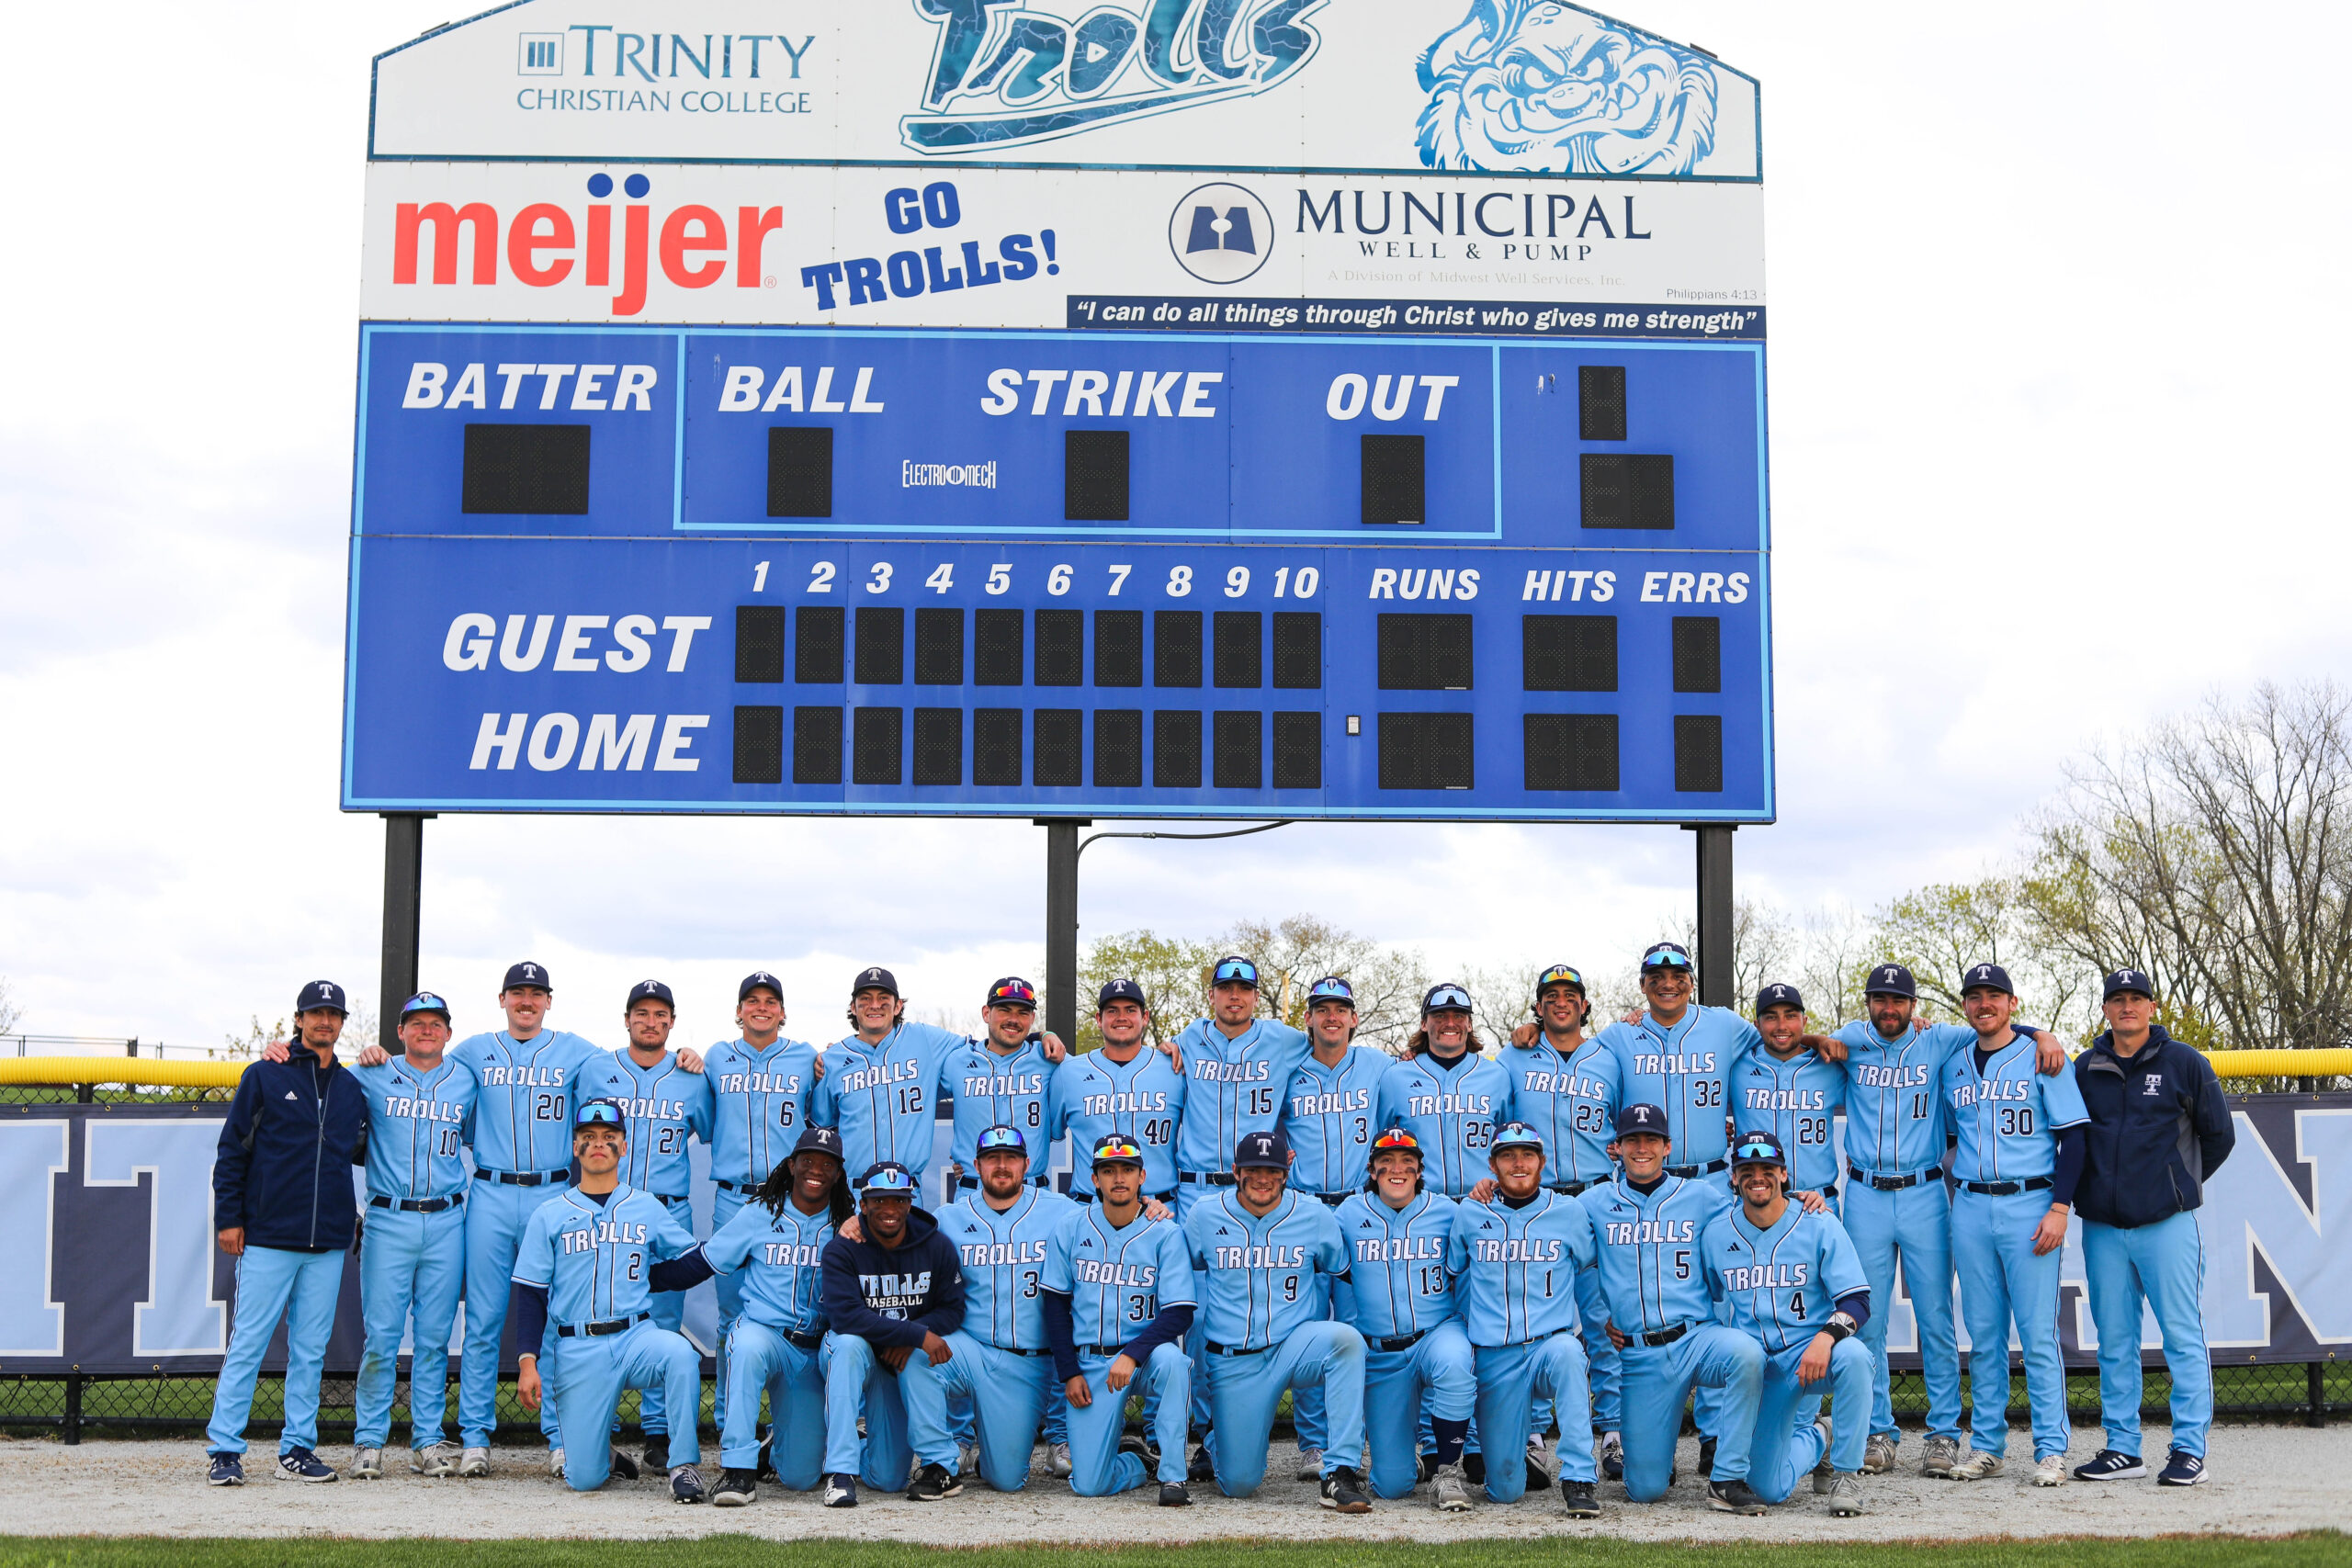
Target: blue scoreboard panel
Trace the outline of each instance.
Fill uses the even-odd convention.
[[[1763,346],[1760,342],[1221,336],[1159,333],[374,324],[362,326],[343,800],[347,809],[1759,822],[1773,817]]]

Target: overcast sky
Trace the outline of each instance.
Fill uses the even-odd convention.
[[[1708,48],[1764,83],[1781,822],[1736,836],[1742,889],[1800,907],[1837,898],[1860,906],[1997,863],[2084,746],[2222,691],[2331,672],[2346,649],[2346,202],[2332,71],[2352,40],[2344,6],[2125,3],[1947,6],[1625,0],[1628,20]],[[86,12],[58,5],[17,13],[0,132],[12,149],[0,271],[11,336],[0,385],[0,964],[32,1031],[213,1043],[323,975],[372,999],[378,980],[383,825],[335,809],[362,163],[369,56],[454,15],[461,0],[118,6],[95,58]],[[458,1003],[460,1032],[488,1025],[503,965],[527,955],[553,967],[560,1023],[611,1043],[626,984],[651,973],[679,987],[686,1039],[729,1034],[734,978],[758,965],[785,976],[795,1035],[832,1039],[852,969],[890,963],[919,1006],[974,1006],[989,978],[1042,962],[1043,833],[1027,823],[446,818],[426,825],[423,979]],[[1557,960],[1622,968],[1691,897],[1690,836],[1668,828],[1301,826],[1227,844],[1106,843],[1087,854],[1081,909],[1089,936],[1139,926],[1203,936],[1237,919],[1313,910],[1448,964]],[[1430,0],[1441,28],[1465,0]]]

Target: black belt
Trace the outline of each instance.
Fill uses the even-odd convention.
[[[1838,1193],[1837,1184],[1833,1181],[1826,1184],[1819,1190],[1824,1199],[1833,1199],[1837,1197]]]
[[[369,1200],[370,1206],[406,1213],[435,1213],[461,1206],[464,1201],[463,1193],[459,1193],[442,1198],[424,1200],[395,1200],[382,1195],[371,1196]]]
[[[978,1190],[980,1185],[978,1179],[972,1178],[959,1178],[956,1184],[960,1190]],[[1045,1175],[1027,1179],[1026,1185],[1043,1188],[1048,1185],[1051,1177]]]
[[[1239,1348],[1224,1346],[1215,1342],[1205,1342],[1205,1348],[1210,1354],[1224,1357],[1249,1357],[1265,1353],[1275,1347],[1272,1345],[1252,1348]]]
[[[1422,1330],[1408,1336],[1374,1339],[1370,1342],[1373,1348],[1384,1352],[1397,1352],[1410,1348],[1431,1331]]]
[[[1849,1174],[1853,1180],[1866,1185],[1873,1190],[1889,1191],[1906,1190],[1939,1179],[1943,1174],[1940,1167],[1921,1172],[1896,1177],[1867,1175],[1859,1168],[1849,1166]]]
[[[477,1170],[476,1176],[488,1178],[497,1184],[532,1188],[549,1184],[569,1181],[569,1168],[547,1173]]]
[[[1000,1347],[994,1348],[1005,1352],[1029,1358],[1046,1358],[1052,1355],[1051,1349],[1031,1349],[1015,1347]]]
[[[1230,1174],[1219,1173],[1187,1173],[1179,1174],[1180,1182],[1198,1183],[1221,1187],[1230,1187],[1236,1185],[1236,1178]]]
[[[1702,1165],[1670,1166],[1663,1168],[1664,1174],[1686,1179],[1707,1174],[1722,1172],[1728,1168],[1728,1161],[1724,1158]]]
[[[650,1318],[650,1313],[640,1313],[628,1317],[578,1325],[560,1325],[557,1331],[560,1337],[606,1337],[621,1333]]]
[[[1177,1193],[1172,1190],[1159,1193],[1148,1193],[1143,1195],[1144,1201],[1154,1201],[1171,1204]],[[1068,1195],[1081,1203],[1095,1203],[1098,1200],[1096,1194],[1091,1192],[1073,1192]]]
[[[1578,1195],[1595,1183],[1586,1181],[1566,1182],[1567,1183],[1546,1184],[1548,1190],[1572,1197]]]
[[[1081,1352],[1107,1358],[1114,1359],[1125,1353],[1125,1345],[1081,1345],[1075,1348]]]
[[[2039,1177],[2019,1181],[1984,1182],[1962,1182],[1964,1190],[1982,1195],[2006,1196],[2026,1191],[2046,1190],[2054,1186],[2053,1178]]]
[[[1338,1207],[1354,1194],[1351,1190],[1336,1193],[1317,1193],[1304,1194],[1312,1197],[1329,1206]]]
[[[1692,1325],[1689,1321],[1668,1329],[1638,1335],[1634,1337],[1641,1345],[1649,1348],[1657,1348],[1676,1342],[1691,1331]]]
[[[689,1201],[687,1194],[655,1194],[657,1201],[666,1206]]]
[[[763,1184],[758,1182],[736,1182],[715,1178],[715,1184],[719,1190],[748,1194],[756,1190]]]
[[[788,1344],[804,1350],[816,1350],[821,1347],[823,1332],[805,1332],[785,1329],[776,1331]]]

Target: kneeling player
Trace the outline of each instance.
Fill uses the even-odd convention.
[[[1811,1213],[1787,1200],[1788,1165],[1778,1140],[1767,1132],[1741,1134],[1733,1150],[1735,1183],[1742,1201],[1709,1224],[1702,1243],[1709,1288],[1724,1304],[1726,1316],[1764,1348],[1765,1365],[1747,1468],[1747,1481],[1758,1499],[1746,1512],[1762,1513],[1763,1504],[1783,1502],[1808,1471],[1833,1515],[1849,1517],[1864,1512],[1858,1479],[1869,1435],[1872,1359],[1856,1336],[1870,1315],[1870,1291],[1856,1251],[1838,1221],[1826,1212]],[[1833,1438],[1816,1420],[1825,1387],[1837,1411]]]
[[[537,1353],[551,1317],[556,1334],[554,1396],[559,1422],[593,1439],[574,1442],[566,1457],[564,1481],[574,1491],[596,1490],[616,1469],[627,1479],[637,1475],[636,1466],[600,1439],[609,1432],[624,1389],[661,1386],[668,1410],[689,1413],[700,1408],[699,1357],[683,1336],[651,1323],[650,1269],[692,1249],[695,1240],[656,1197],[621,1183],[617,1173],[628,1148],[621,1108],[610,1100],[590,1100],[579,1108],[572,1146],[580,1172],[577,1183],[534,1212],[525,1228],[514,1265],[516,1342],[522,1348],[517,1393],[526,1409],[538,1410],[544,1388]],[[695,1422],[682,1420],[669,1445],[671,1495],[681,1504],[705,1501]]]
[[[1148,1406],[1154,1411],[1160,1505],[1189,1505],[1184,1452],[1192,1367],[1182,1345],[1193,1315],[1192,1267],[1183,1232],[1172,1219],[1154,1220],[1142,1213],[1147,1156],[1140,1143],[1114,1133],[1094,1145],[1091,1171],[1094,1201],[1061,1227],[1049,1244],[1043,1288],[1046,1327],[1068,1402],[1073,1489],[1082,1496],[1108,1495],[1132,1489],[1148,1480],[1149,1451],[1122,1436],[1128,1390],[1139,1374]]]
[[[1498,1188],[1492,1204],[1462,1204],[1449,1244],[1448,1260],[1467,1338],[1476,1348],[1476,1423],[1487,1451],[1502,1456],[1517,1451],[1538,1396],[1552,1398],[1559,1414],[1560,1491],[1570,1517],[1598,1517],[1587,1357],[1581,1341],[1577,1272],[1596,1266],[1594,1230],[1582,1201],[1544,1189],[1542,1137],[1525,1123],[1509,1122],[1497,1129],[1488,1160]],[[1486,1490],[1493,1502],[1514,1503],[1525,1494],[1529,1466],[1493,1461],[1487,1466]]]

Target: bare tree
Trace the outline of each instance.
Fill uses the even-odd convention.
[[[1848,905],[1834,905],[1810,909],[1803,919],[1796,973],[1810,1017],[1830,1030],[1867,1015],[1863,978],[1874,963],[1878,938],[1874,925]]]
[[[1399,1054],[1418,1023],[1419,1003],[1427,985],[1426,965],[1419,950],[1392,948],[1344,930],[1321,916],[1299,913],[1274,923],[1259,920],[1239,921],[1214,942],[1218,956],[1227,952],[1250,958],[1261,969],[1261,1010],[1299,1028],[1304,1026],[1307,993],[1316,980],[1329,975],[1347,978],[1354,992],[1359,1021],[1358,1040]]]
[[[1970,883],[1933,884],[1894,899],[1879,913],[1874,962],[1897,962],[1911,969],[1920,987],[1920,1000],[1950,1018],[1960,1017],[1962,972],[1977,963],[1995,963],[2007,970],[2018,990],[2023,1017],[2079,1033],[2090,1019],[2083,1000],[2089,987],[2084,968],[2041,942],[2025,876],[1994,872]]]
[[[0,1035],[16,1032],[23,1016],[23,1009],[17,999],[12,984],[6,976],[0,976]]]

